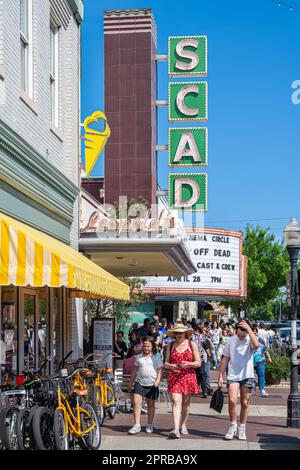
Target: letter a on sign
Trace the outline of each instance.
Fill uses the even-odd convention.
[[[191,174],[188,173],[184,174],[173,174],[169,175],[169,204],[171,209],[196,211],[200,211],[202,212],[207,211],[207,174],[199,173]]]
[[[169,37],[168,66],[169,76],[207,76],[207,36],[172,36],[174,37]]]
[[[208,129],[203,127],[193,127],[189,128],[175,128],[169,129],[169,166],[207,166],[207,139]]]

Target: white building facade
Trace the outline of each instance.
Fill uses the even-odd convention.
[[[80,111],[81,25],[83,17],[83,0],[0,0],[0,213],[23,223],[73,247],[78,250],[79,228],[80,142]],[[11,370],[22,370],[28,349],[23,336],[29,335],[29,347],[33,352],[32,366],[39,364],[44,354],[53,353],[59,358],[72,349],[74,357],[82,355],[82,300],[72,299],[65,288],[49,288],[33,289],[26,286],[6,286],[0,282],[2,339],[7,348],[6,359]],[[6,339],[13,334],[11,345]],[[37,343],[38,337],[44,350],[40,354],[41,344]]]

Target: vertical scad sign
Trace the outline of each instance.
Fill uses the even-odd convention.
[[[174,36],[169,38],[168,57],[168,71],[170,77],[185,77],[190,78],[205,77],[207,73],[207,36]],[[169,83],[169,122],[206,122],[208,118],[208,86],[206,81],[178,81]],[[173,128],[169,130],[169,165],[174,168],[191,166],[195,169],[207,166],[208,158],[208,132],[206,127],[186,127],[184,128]],[[202,173],[185,174],[169,174],[169,202],[171,209],[198,211],[207,211],[207,175]]]

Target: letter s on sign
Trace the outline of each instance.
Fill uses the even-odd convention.
[[[176,52],[179,57],[187,59],[190,59],[190,62],[176,61],[175,67],[179,70],[184,71],[192,71],[197,66],[199,62],[199,58],[196,52],[188,50],[184,50],[184,48],[189,46],[194,48],[197,49],[199,43],[200,42],[194,39],[185,39],[178,42],[178,43],[176,47]]]
[[[292,84],[292,88],[297,90],[292,93],[291,100],[294,105],[296,105],[300,104],[300,80],[295,80]]]

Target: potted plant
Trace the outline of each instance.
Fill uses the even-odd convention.
[[[270,350],[269,352],[272,360],[272,364],[266,361],[266,385],[276,385],[280,384],[282,378],[287,379],[291,369],[290,360],[289,358],[280,354],[278,350]]]

